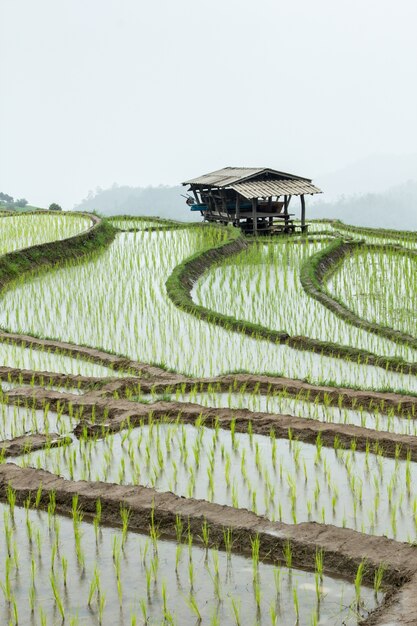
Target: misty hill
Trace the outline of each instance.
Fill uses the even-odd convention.
[[[339,199],[342,194],[346,195],[383,193],[393,187],[401,185],[409,180],[417,180],[417,153],[405,155],[372,155],[354,162],[330,173],[314,176],[315,183],[326,192],[326,201]]]
[[[91,193],[74,209],[91,211],[96,210],[105,215],[118,215],[125,214],[141,216],[152,215],[182,221],[197,221],[200,217],[199,213],[191,213],[185,202],[185,198],[180,195],[186,193],[185,188],[181,186],[167,186],[161,185],[157,187],[134,187],[113,185],[110,189],[98,189],[95,194]]]
[[[314,201],[307,201],[307,218],[335,218],[351,224],[387,228],[417,230],[417,181],[409,181],[381,193],[371,193],[343,196],[333,201],[327,201],[325,193]],[[116,186],[106,190],[98,189],[95,194],[91,194],[75,208],[79,210],[97,211],[105,215],[128,214],[142,216],[151,215],[183,221],[200,221],[200,214],[190,212],[181,194],[185,193],[185,188],[180,186],[162,186],[141,188],[142,187]]]
[[[417,230],[417,181],[410,181],[394,187],[382,193],[371,193],[343,196],[333,202],[325,201],[325,194],[311,204],[308,216],[316,218],[335,218],[351,224],[380,228],[389,228],[405,230]]]

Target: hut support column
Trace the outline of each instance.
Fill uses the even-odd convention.
[[[236,196],[236,207],[235,212],[236,226],[239,227],[240,227],[240,197],[238,193]]]
[[[301,231],[304,232],[305,232],[306,228],[305,219],[305,198],[303,194],[300,196],[301,204]]]
[[[257,233],[257,205],[258,203],[256,198],[253,198],[252,201],[252,212],[253,230],[253,234],[256,235]]]

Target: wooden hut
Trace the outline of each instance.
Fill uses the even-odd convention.
[[[227,167],[222,169],[184,182],[183,185],[189,185],[189,192],[193,194],[187,197],[187,203],[193,211],[200,211],[205,221],[227,224],[231,223],[249,233],[295,232],[298,227],[294,222],[295,214],[288,212],[292,196],[299,196],[301,208],[299,229],[304,233],[307,229],[305,218],[305,195],[321,193],[320,189],[313,185],[310,179],[267,168]]]

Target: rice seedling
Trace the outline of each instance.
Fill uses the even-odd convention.
[[[70,237],[88,229],[91,225],[91,221],[87,218],[76,214],[42,215],[21,214],[8,216],[1,219],[0,228],[1,232],[0,245],[0,255],[6,254],[13,251],[52,241],[58,240]]]
[[[240,601],[232,597],[231,602],[232,610],[236,626],[241,626],[240,607]]]
[[[286,319],[286,330],[292,335],[304,335],[326,341],[330,337],[337,343],[360,348],[378,354],[403,356],[407,360],[415,361],[414,351],[350,325],[307,295],[302,288],[299,277],[300,268],[307,258],[324,247],[325,243],[311,243],[305,246],[297,246],[291,241],[283,242],[254,244],[233,257],[233,263],[228,259],[225,263],[208,271],[198,283],[194,291],[196,301],[222,313],[263,325],[269,328],[280,330],[281,321]],[[250,297],[245,297],[244,286],[250,285]],[[348,277],[353,276],[352,270],[346,270]],[[364,252],[362,257],[368,259],[371,255]],[[358,279],[358,284],[368,284],[362,279]],[[284,295],[277,299],[277,293]],[[405,286],[404,281],[397,281]],[[392,283],[388,278],[386,284]]]
[[[123,506],[121,506],[120,510],[120,514],[122,521],[122,547],[125,545],[127,536],[128,526],[131,513],[129,509],[128,509]]]
[[[296,618],[296,622],[298,625],[299,621],[299,604],[298,591],[297,586],[294,586],[293,589],[293,599],[295,612]]]
[[[359,564],[355,578],[355,587],[356,605],[359,609],[361,598],[362,581],[365,568],[365,562],[363,561]]]
[[[16,500],[16,495],[10,484],[8,484],[6,490],[7,500],[9,505],[10,515],[13,522],[14,520],[14,511]]]
[[[21,510],[9,485],[0,554],[0,584],[6,605],[0,619],[7,623],[23,622],[27,613],[49,624],[52,613],[69,623],[78,623],[78,611],[89,611],[100,624],[115,620],[114,606],[121,620],[135,625],[139,613],[145,622],[182,623],[237,623],[278,622],[284,614],[297,623],[317,623],[327,600],[327,587],[346,588],[325,576],[323,551],[316,551],[314,572],[301,573],[293,567],[293,547],[288,540],[281,553],[285,568],[261,563],[259,536],[251,537],[252,564],[245,559],[238,578],[231,575],[236,559],[232,530],[226,527],[223,534],[224,553],[213,548],[217,537],[205,519],[194,536],[203,547],[194,546],[191,526],[177,516],[175,526],[176,544],[161,541],[153,504],[146,538],[129,532],[130,510],[120,507],[120,531],[103,528],[101,503],[98,499],[92,525],[85,522],[77,494],[72,499],[72,520],[57,519],[55,492],[45,496],[41,486],[24,504],[24,523],[19,525]],[[274,429],[262,436],[254,434],[252,419],[247,419],[247,428],[233,415],[226,433],[217,417],[208,429],[201,413],[193,426],[183,425],[179,411],[177,417],[143,420],[139,429],[127,418],[120,433],[111,434],[103,427],[99,435],[89,438],[88,429],[68,447],[29,451],[16,461],[21,465],[43,468],[72,480],[94,480],[151,486],[155,489],[251,510],[270,519],[295,524],[309,519],[411,542],[417,541],[417,498],[413,498],[412,486],[417,477],[417,468],[409,453],[404,461],[398,446],[393,459],[385,458],[377,445],[359,453],[355,440],[347,450],[336,436],[333,448],[324,444],[319,433],[315,445],[300,443],[290,427],[286,440],[277,437]],[[0,325],[18,332],[32,332],[101,348],[199,377],[240,370],[282,374],[311,381],[383,389],[417,392],[417,377],[370,366],[360,358],[350,361],[299,351],[221,328],[178,310],[167,297],[165,283],[173,268],[192,254],[217,245],[227,239],[227,230],[210,227],[120,234],[105,253],[17,282],[2,297]],[[378,354],[416,361],[417,351],[347,324],[303,293],[298,272],[309,255],[323,248],[323,241],[299,246],[284,240],[276,243],[256,242],[238,255],[210,269],[193,287],[193,300],[221,312],[272,328],[285,319],[287,332],[356,347]],[[416,410],[406,415],[382,405],[345,407],[343,397],[325,393],[319,398],[271,391],[271,385],[239,383],[236,377],[227,391],[185,383],[144,395],[139,381],[111,393],[115,399],[146,402],[177,400],[195,402],[215,407],[247,408],[255,412],[278,413],[417,436]],[[370,297],[355,298],[356,313],[411,333],[416,321],[406,311],[403,286],[378,292],[381,275],[387,285],[404,270],[415,292],[414,260],[392,253],[380,253],[372,258],[372,267],[364,268],[360,253],[336,270],[329,285],[349,304],[367,279]],[[71,432],[83,413],[57,404],[9,406],[6,395],[17,382],[11,379],[3,383],[0,398],[0,439],[32,432]],[[71,357],[0,342],[0,362],[39,369],[113,375],[112,370]],[[365,565],[362,561],[341,605],[334,623],[343,623],[347,606],[354,606],[358,617],[381,601],[384,567],[375,570],[373,590],[363,588]],[[29,583],[24,602],[17,580],[28,572]],[[99,424],[99,414],[93,404],[88,410],[90,422]],[[48,513],[33,512],[43,502]],[[402,310],[398,320],[392,311],[397,305]],[[46,582],[50,599],[41,597]],[[53,387],[47,375],[41,385]],[[113,568],[106,567],[106,558],[113,561]],[[246,594],[250,583],[254,594]]]
[[[144,232],[120,234],[106,252],[83,263],[69,264],[43,275],[41,279],[25,280],[4,294],[0,314],[0,324],[15,331],[32,332],[111,350],[142,361],[161,363],[175,370],[196,375],[210,375],[239,370],[284,373],[288,376],[319,382],[325,380],[354,385],[360,379],[362,386],[393,386],[399,389],[417,390],[417,382],[407,375],[383,371],[373,366],[294,350],[285,345],[276,345],[205,323],[193,316],[186,316],[172,305],[166,294],[165,283],[172,269],[191,254],[220,243],[227,235],[227,231],[209,227],[153,233]],[[407,348],[348,325],[306,296],[297,281],[297,270],[305,254],[313,252],[314,248],[280,244],[261,247],[251,246],[247,253],[250,257],[274,252],[273,269],[274,281],[270,281],[269,304],[260,307],[253,292],[251,303],[254,312],[271,311],[273,324],[277,319],[300,324],[310,319],[314,328],[287,327],[289,333],[321,337],[326,333],[341,343],[358,346],[377,354],[397,355],[407,360],[414,360],[413,352]],[[210,274],[196,285],[194,296],[199,301],[200,283],[204,285],[204,302],[219,311],[220,304],[206,301],[206,296],[217,292],[232,298],[232,304],[223,298],[224,311],[239,315],[236,306],[244,280],[250,280],[246,268],[263,273],[263,266],[252,262],[245,266],[238,256],[232,261],[238,275],[225,285],[211,282]],[[298,311],[298,316],[277,311],[278,305]],[[287,273],[288,259],[295,264],[292,278]],[[198,337],[199,350],[193,350],[194,341],[185,341],[189,337]],[[277,304],[276,293],[286,294]],[[289,289],[292,279],[297,283],[296,289]],[[108,266],[115,269],[109,278]],[[212,272],[216,275],[224,269],[217,268]],[[284,274],[283,289],[278,288]],[[264,287],[258,282],[258,291]],[[260,320],[269,325],[268,320]]]
[[[416,335],[417,285],[416,258],[402,253],[398,250],[389,249],[374,251],[366,246],[357,249],[349,256],[332,276],[329,286],[332,292],[360,317],[384,326],[392,327],[414,336]]]
[[[269,436],[253,435],[252,446],[246,433],[235,433],[235,449],[229,432],[220,430],[216,435],[219,445],[213,446],[213,429],[153,420],[152,424],[130,430],[129,438],[131,453],[123,443],[123,433],[105,433],[101,440],[90,441],[81,439],[72,443],[73,479],[100,480],[125,484],[153,484],[158,491],[172,490],[179,495],[188,496],[191,484],[194,497],[232,506],[252,509],[261,515],[291,523],[310,520],[344,526],[374,534],[386,534],[402,541],[417,539],[416,514],[413,499],[409,497],[409,486],[417,477],[417,465],[409,459],[386,458],[379,452],[348,450],[323,446],[319,437],[315,446],[290,439],[274,439]],[[16,460],[19,464],[43,468],[66,477],[71,477],[66,448],[50,448],[45,450],[32,452]],[[193,455],[184,456],[183,449],[192,449],[197,443],[200,448],[198,466]],[[156,449],[163,458],[163,468],[147,462],[147,456],[155,457]],[[150,536],[157,540],[159,533],[151,510],[150,523]],[[204,543],[209,541],[208,528],[204,527],[200,534]],[[123,458],[124,474],[120,478],[120,465]],[[168,450],[165,442],[167,433],[170,441]],[[274,464],[272,452],[275,448],[276,460]],[[135,443],[141,438],[141,447]],[[175,485],[172,477],[175,473]],[[140,474],[135,470],[141,468]]]
[[[286,566],[289,568],[293,567],[292,566],[292,549],[290,541],[286,541],[284,545],[283,554]]]
[[[374,589],[376,596],[380,592],[382,585],[384,574],[386,569],[384,565],[383,564],[379,566],[375,572],[374,577]]]
[[[59,591],[56,579],[54,574],[52,573],[50,576],[50,582],[56,605],[63,621],[65,620],[65,612],[64,607]]]
[[[194,614],[197,619],[198,624],[202,621],[202,617],[197,603],[194,595],[191,594],[188,599],[187,601],[188,605]]]

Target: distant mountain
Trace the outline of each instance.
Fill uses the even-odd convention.
[[[91,193],[74,209],[91,211],[96,210],[105,215],[118,215],[125,214],[142,216],[151,215],[182,221],[200,221],[200,214],[192,213],[181,195],[186,193],[185,188],[180,186],[139,187],[119,186],[115,185],[109,189],[97,189],[95,194]]]
[[[374,155],[357,161],[335,171],[314,177],[314,181],[325,193],[326,201],[337,199],[342,195],[347,195],[375,193],[380,193],[411,180],[417,181],[417,153],[408,155]]]
[[[333,202],[325,201],[325,195],[319,197],[316,201],[311,203],[308,212],[308,216],[316,218],[336,218],[350,224],[381,228],[390,228],[404,230],[417,230],[417,181],[413,180],[393,187],[382,193],[371,193],[343,196]]]
[[[307,218],[323,217],[340,219],[346,223],[396,229],[417,230],[417,180],[409,180],[381,192],[372,192],[368,189],[365,193],[354,193],[332,198],[321,181],[316,181],[324,190],[323,195],[315,196],[307,202]],[[181,194],[186,193],[185,188],[180,186],[134,187],[114,185],[111,189],[97,189],[94,195],[91,191],[87,198],[74,208],[80,210],[97,211],[105,215],[127,214],[134,215],[152,215],[182,221],[201,221],[200,213],[191,213]],[[348,189],[349,185],[345,183],[343,189]]]

